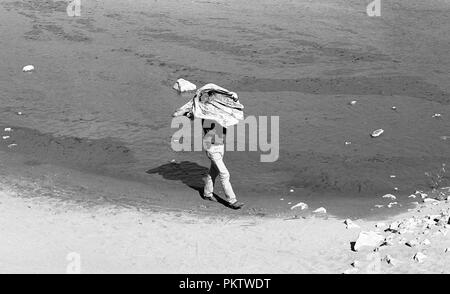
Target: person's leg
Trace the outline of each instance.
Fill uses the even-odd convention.
[[[228,202],[233,203],[237,201],[236,196],[233,190],[232,186],[230,182],[230,174],[228,170],[223,161],[223,153],[221,152],[211,152],[209,155],[215,166],[216,170],[218,171],[218,175],[224,190],[225,194],[227,198]]]
[[[214,184],[219,172],[218,171],[212,159],[211,161],[211,165],[209,171],[209,173],[205,176],[204,180],[205,184],[204,189],[204,194],[203,192],[204,197],[212,198],[213,196]],[[210,156],[207,152],[208,157],[210,157]]]

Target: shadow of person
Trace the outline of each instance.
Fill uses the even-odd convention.
[[[180,181],[191,188],[197,191],[202,199],[205,199],[203,195],[204,189],[204,182],[203,178],[209,173],[209,169],[196,163],[187,161],[183,161],[178,163],[174,162],[164,164],[156,168],[152,169],[146,171],[147,174],[159,174],[165,179],[177,181]],[[219,196],[215,194],[213,196],[215,200],[223,205],[227,206],[230,204]]]

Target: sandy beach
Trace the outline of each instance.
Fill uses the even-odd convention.
[[[336,273],[450,273],[450,252],[445,252],[445,248],[450,248],[450,238],[447,232],[450,225],[439,227],[435,224],[430,230],[417,228],[413,233],[393,234],[375,227],[381,221],[353,220],[360,228],[347,229],[342,219],[313,216],[301,218],[271,218],[243,216],[204,216],[193,213],[155,210],[141,210],[111,205],[84,206],[79,203],[46,197],[27,198],[3,185],[0,194],[0,232],[2,241],[0,245],[0,273],[66,273],[73,253],[80,255],[80,273]],[[376,231],[386,237],[391,236],[392,244],[380,247],[376,253],[371,247],[357,252],[351,251],[351,242],[356,241],[361,231]],[[395,221],[414,217],[419,219],[445,211],[449,212],[450,201],[441,201],[439,205],[421,204],[417,209],[393,218],[382,220],[388,226]],[[427,238],[431,243],[410,248],[404,243],[417,237],[420,243]],[[426,260],[420,263],[412,259],[418,251],[427,256]],[[386,256],[393,260],[391,264],[386,261]]]

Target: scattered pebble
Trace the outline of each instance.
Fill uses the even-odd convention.
[[[394,205],[398,205],[398,202],[392,202],[387,205],[388,208],[392,208]]]
[[[346,140],[345,145],[351,145],[351,142],[347,141]]]
[[[387,194],[381,197],[383,198],[396,199],[396,196],[395,196],[391,194]]]
[[[383,236],[376,232],[372,231],[364,231],[360,232],[357,240],[356,241],[353,249],[358,252],[361,248],[366,247],[378,247],[385,239]]]
[[[323,207],[321,207],[313,211],[315,213],[327,213],[326,209]]]
[[[384,131],[383,129],[378,129],[376,130],[371,133],[371,137],[373,138],[378,137],[385,132]]]
[[[437,113],[436,113],[431,117],[436,118],[438,118],[442,116],[441,114]]]
[[[387,255],[381,260],[384,261],[388,264],[395,266],[399,264],[400,262],[396,259],[395,259],[391,256],[389,255]]]
[[[432,244],[431,243],[429,239],[424,239],[421,244],[424,245],[428,246],[428,245]]]
[[[23,72],[30,72],[35,70],[33,69],[35,69],[33,65],[27,65],[23,67]]]
[[[350,219],[346,219],[344,222],[345,225],[346,223],[346,228],[349,229],[356,228],[360,228],[360,226],[356,224],[352,221]]]
[[[303,210],[308,208],[308,205],[306,203],[300,202],[295,205],[291,207],[291,210],[298,208],[301,208],[299,209]]]
[[[426,255],[420,252],[419,252],[415,254],[413,258],[416,262],[420,263],[424,262],[424,261],[427,257]]]

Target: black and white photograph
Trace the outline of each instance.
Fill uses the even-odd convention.
[[[271,275],[326,274],[450,274],[450,73],[450,0],[5,0],[0,0],[0,274],[153,274],[182,277],[172,282],[171,287],[213,293],[221,289],[277,289]]]

